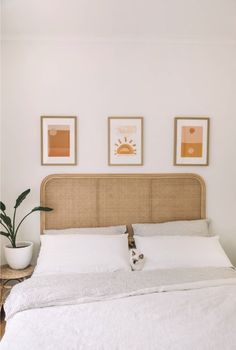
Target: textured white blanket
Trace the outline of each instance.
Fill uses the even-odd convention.
[[[1,350],[76,350],[125,349],[196,350],[232,350],[236,348],[236,284],[235,271],[231,269],[188,269],[186,270],[171,270],[88,275],[34,277],[15,287],[7,301],[6,309],[8,320],[6,333],[0,346]],[[163,291],[170,291],[167,293],[159,293]]]
[[[10,296],[5,304],[6,320],[13,316],[16,312],[37,308],[64,305],[72,305],[96,301],[115,299],[123,297],[168,291],[200,288],[207,286],[213,286],[232,283],[235,284],[236,280],[236,270],[229,268],[201,268],[199,269],[177,269],[130,272],[123,271],[114,273],[76,274],[62,276],[58,275],[37,276],[17,285],[13,288]]]

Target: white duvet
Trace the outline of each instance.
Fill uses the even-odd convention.
[[[7,321],[6,333],[0,345],[0,350],[78,350],[82,349],[105,350],[127,349],[194,350],[236,350],[236,272],[232,269],[187,269],[185,270],[165,270],[141,272],[130,272],[103,274],[84,274],[79,275],[34,277],[14,287],[5,305]]]

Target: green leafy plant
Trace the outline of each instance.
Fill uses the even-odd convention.
[[[54,209],[47,207],[40,207],[42,206],[35,207],[28,213],[26,214],[18,224],[17,226],[16,221],[16,215],[17,209],[21,204],[30,192],[30,189],[26,189],[23,193],[22,192],[16,200],[13,217],[12,220],[6,213],[6,207],[4,203],[0,201],[0,224],[4,229],[4,231],[0,231],[0,234],[8,238],[11,243],[13,248],[16,248],[16,237],[20,227],[24,220],[31,214],[38,211],[44,211],[46,212],[51,211]]]

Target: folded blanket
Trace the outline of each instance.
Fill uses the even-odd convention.
[[[236,284],[236,270],[233,268],[206,268],[194,269],[179,269],[144,271],[134,272],[122,272],[87,274],[57,275],[35,276],[13,287],[11,292],[5,304],[6,319],[8,319],[18,312],[31,309],[64,305],[73,305],[97,301],[114,299],[152,293],[193,289],[206,287],[219,286],[227,284]]]

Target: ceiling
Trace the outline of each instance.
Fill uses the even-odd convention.
[[[66,38],[71,37],[84,40],[90,39],[127,40],[206,40],[236,40],[236,0],[1,0],[2,14],[2,38]]]

